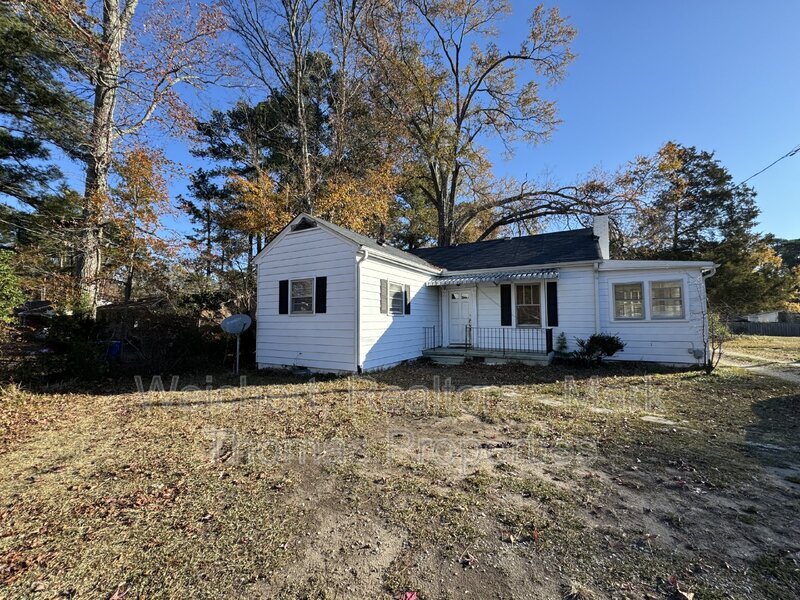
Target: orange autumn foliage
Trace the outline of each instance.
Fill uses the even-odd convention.
[[[389,217],[389,213],[399,185],[399,178],[390,164],[385,164],[380,167],[369,171],[362,178],[338,177],[326,183],[315,203],[315,214],[336,224],[366,235],[377,235],[381,225],[386,223]]]

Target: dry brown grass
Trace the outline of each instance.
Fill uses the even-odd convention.
[[[759,336],[751,335],[738,335],[725,344],[725,348],[731,351],[748,355],[767,361],[775,361],[800,363],[800,337]]]
[[[423,598],[525,598],[670,595],[669,578],[701,597],[791,597],[800,593],[796,572],[800,459],[798,391],[778,381],[725,367],[715,375],[615,366],[593,372],[474,365],[449,369],[418,363],[368,378],[302,382],[275,377],[255,378],[245,390],[139,393],[110,390],[43,392],[4,388],[0,411],[0,597],[165,597],[390,598],[412,589]],[[435,377],[486,388],[435,393],[406,389],[415,383],[432,387]]]

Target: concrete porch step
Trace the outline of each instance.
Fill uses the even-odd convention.
[[[423,350],[423,356],[430,358],[434,364],[451,365],[460,365],[467,359],[477,359],[489,364],[499,365],[510,363],[520,363],[531,366],[545,366],[550,364],[552,360],[552,353],[548,354],[533,352],[505,352],[472,348],[468,349],[461,347],[442,347]]]
[[[464,363],[466,357],[462,354],[463,355],[437,354],[424,354],[424,356],[428,356],[434,364],[443,365],[460,365]]]

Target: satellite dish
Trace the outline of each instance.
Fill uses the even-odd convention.
[[[226,318],[221,323],[221,327],[226,333],[238,336],[245,332],[251,325],[252,321],[248,315],[242,314],[237,314]]]
[[[248,315],[242,314],[238,314],[225,318],[220,325],[224,332],[236,336],[236,362],[235,373],[239,374],[240,340],[240,336],[251,326],[252,320]]]

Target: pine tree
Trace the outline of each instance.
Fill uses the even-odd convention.
[[[73,158],[81,156],[82,135],[80,124],[87,111],[87,105],[68,89],[58,75],[72,71],[71,58],[46,38],[15,8],[14,3],[2,2],[0,6],[0,37],[3,41],[3,50],[0,54],[0,71],[2,78],[0,89],[0,196],[6,196],[30,205],[43,195],[51,193],[49,189],[62,174],[55,166],[49,163],[51,146],[56,146]]]

